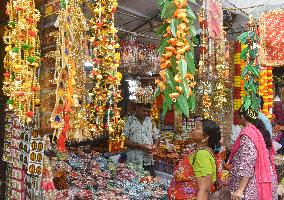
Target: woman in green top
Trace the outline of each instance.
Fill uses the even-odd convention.
[[[196,148],[189,153],[189,155],[179,162],[174,171],[174,177],[171,182],[170,186],[168,190],[168,195],[169,199],[182,200],[189,200],[193,199],[202,200],[207,200],[210,193],[214,191],[214,184],[216,180],[216,176],[217,170],[213,151],[219,148],[220,144],[219,142],[221,139],[221,134],[219,126],[211,120],[201,120],[203,121],[197,122],[195,130],[191,133],[190,138],[196,145]]]

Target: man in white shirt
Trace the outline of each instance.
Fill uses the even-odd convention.
[[[124,132],[126,138],[126,146],[128,147],[127,158],[127,162],[137,164],[143,166],[145,170],[149,171],[151,176],[155,176],[154,163],[153,157],[150,152],[153,150],[155,143],[158,139],[159,132],[157,128],[153,124],[150,117],[148,117],[149,110],[151,105],[146,105],[140,103],[136,105],[136,111],[134,115],[128,117],[125,125]]]

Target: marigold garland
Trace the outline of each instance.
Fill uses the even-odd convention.
[[[40,18],[39,12],[35,7],[34,0],[11,0],[7,4],[7,13],[9,16],[9,20],[7,30],[4,36],[4,42],[8,45],[4,48],[7,53],[4,59],[4,67],[6,72],[4,74],[5,79],[3,89],[5,95],[9,96],[8,104],[10,109],[14,111],[17,116],[22,120],[26,122],[31,122],[35,112],[35,106],[39,105],[40,101],[38,98],[40,89],[37,77],[37,70],[39,66],[40,59],[38,33],[37,24]]]
[[[240,85],[241,89],[240,93],[241,95],[241,99],[242,97],[243,99],[246,94],[244,87],[244,78],[243,80],[241,76],[240,81]],[[246,64],[245,60],[242,60],[241,58],[241,54],[240,56],[240,64],[241,72],[243,71],[246,65]],[[241,46],[241,52],[243,52],[243,51],[246,47],[245,43],[244,45],[243,43]]]
[[[259,94],[263,97],[264,103],[263,109],[262,111],[267,117],[271,119],[272,117],[271,110],[273,106],[273,82],[272,71],[272,67],[268,67],[264,66],[265,67],[261,67],[260,73],[259,84]]]
[[[255,45],[259,42],[259,38],[256,33],[252,31],[242,33],[238,38],[242,45],[246,45],[246,47],[242,50],[240,55],[240,59],[245,62],[245,65],[242,71],[241,77],[244,81],[244,88],[245,96],[243,97],[243,101],[242,108],[246,110],[251,109],[253,109],[257,114],[258,112],[260,102],[258,94],[259,90],[259,65],[257,60],[258,50],[257,46]]]
[[[239,124],[238,117],[238,111],[241,106],[242,102],[241,101],[241,64],[240,56],[241,50],[241,45],[237,40],[235,43],[235,47],[234,64],[234,91],[233,95],[234,113],[234,124]]]
[[[163,36],[163,40],[162,40],[158,50],[161,55],[161,70],[160,74],[162,80],[155,80],[164,96],[163,111],[164,114],[174,106],[177,112],[183,113],[187,116],[189,116],[189,112],[195,110],[195,100],[194,87],[197,83],[194,81],[195,67],[191,37],[195,35],[196,33],[194,26],[195,15],[191,9],[187,0],[159,0],[158,3],[162,11],[161,14],[161,18],[165,21],[158,32]]]

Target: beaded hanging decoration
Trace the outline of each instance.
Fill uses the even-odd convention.
[[[54,134],[58,138],[57,146],[60,151],[65,151],[65,144],[66,140],[74,140],[78,141],[89,139],[91,139],[88,129],[87,112],[87,93],[86,86],[88,82],[86,74],[88,68],[83,64],[91,59],[88,56],[88,42],[87,44],[88,37],[86,33],[89,30],[86,19],[80,6],[80,2],[73,0],[69,1],[61,1],[61,8],[59,16],[55,24],[55,26],[59,27],[59,35],[57,39],[57,49],[53,56],[56,56],[56,67],[54,75],[54,79],[56,83],[55,104],[51,117],[51,127],[55,129]]]
[[[28,123],[31,122],[35,112],[35,106],[39,105],[40,101],[38,98],[40,89],[37,77],[37,71],[40,61],[39,45],[37,24],[40,18],[39,12],[35,7],[34,0],[10,0],[7,4],[7,13],[9,16],[8,26],[3,39],[6,45],[5,50],[7,53],[4,59],[5,76],[3,90],[5,95],[9,96],[8,104],[10,110],[13,110],[18,117],[19,115],[19,119]]]
[[[89,9],[92,13],[92,19],[90,22],[92,29],[92,36],[90,40],[92,44],[92,58],[93,67],[91,74],[94,86],[91,93],[90,119],[90,129],[94,135],[99,135],[103,133],[109,134],[109,151],[112,152],[123,148],[125,137],[122,132],[124,121],[120,117],[120,108],[118,108],[117,103],[122,99],[119,88],[120,82],[122,78],[122,74],[117,71],[120,60],[120,54],[115,50],[120,47],[116,40],[116,34],[117,30],[114,26],[114,15],[118,5],[117,0],[102,0],[100,1],[96,1],[92,3],[88,3]]]

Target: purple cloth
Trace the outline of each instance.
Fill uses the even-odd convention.
[[[251,139],[247,136],[245,135],[241,137],[241,140],[240,147],[238,151],[235,155],[232,160],[232,164],[231,175],[229,185],[231,191],[234,191],[238,189],[241,176],[242,177],[248,177],[250,178],[244,192],[244,200],[258,200],[258,192],[255,173],[255,168],[257,155],[257,151],[255,146]],[[273,200],[277,200],[278,198],[276,190],[277,188],[277,181],[276,177],[273,173],[272,167],[270,167],[272,175],[272,181],[273,189],[272,187],[273,195]]]

